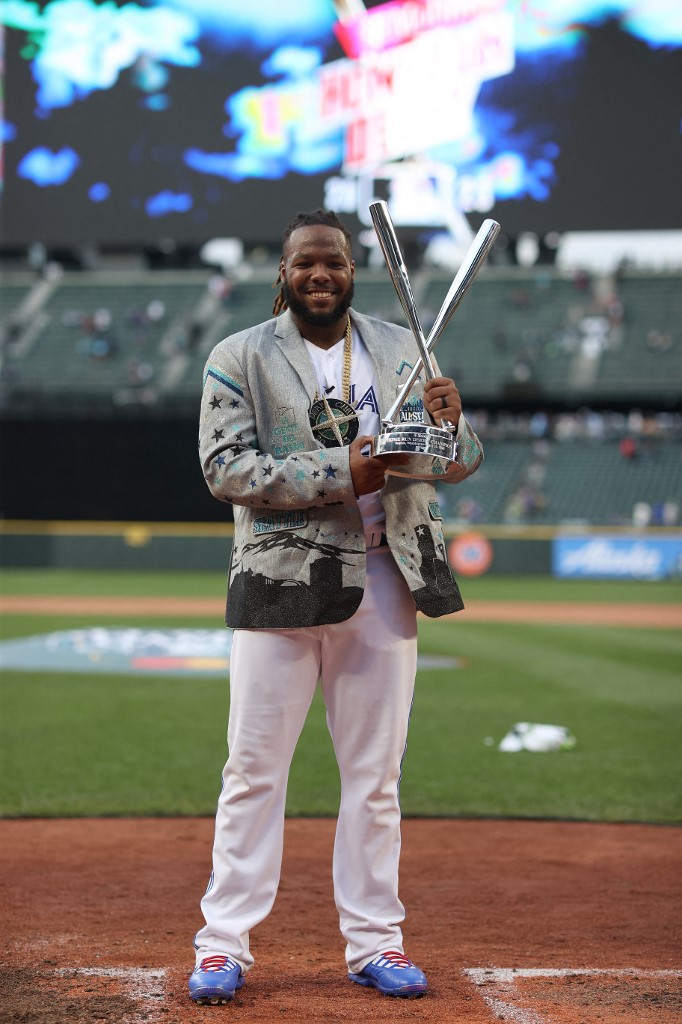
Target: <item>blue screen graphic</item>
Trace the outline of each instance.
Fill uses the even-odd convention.
[[[93,242],[136,245],[168,238],[195,244],[215,236],[238,236],[249,242],[272,241],[295,210],[324,205],[346,215],[356,230],[368,225],[367,207],[375,198],[387,198],[398,225],[416,232],[448,228],[462,216],[475,229],[487,215],[500,220],[505,232],[682,228],[682,6],[659,0],[566,0],[555,2],[405,0],[360,4],[352,17],[334,0],[258,0],[174,0],[121,3],[86,0],[13,1],[0,8],[5,30],[4,180],[0,216],[4,244]]]

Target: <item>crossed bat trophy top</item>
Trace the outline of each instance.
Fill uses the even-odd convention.
[[[407,271],[386,203],[380,200],[369,207],[376,233],[393,283],[418,347],[420,356],[391,408],[382,421],[382,431],[374,440],[372,453],[376,455],[398,452],[410,456],[406,464],[389,468],[389,474],[417,479],[432,479],[444,473],[457,458],[456,426],[443,422],[441,427],[424,423],[393,423],[394,418],[399,412],[422,369],[428,381],[436,376],[430,354],[470,286],[491,249],[500,230],[499,222],[488,219],[484,221],[463,260],[431,329],[428,339],[424,337]]]

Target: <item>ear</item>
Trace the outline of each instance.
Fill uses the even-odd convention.
[[[285,265],[283,257],[281,257],[279,265],[279,280],[283,280],[285,276]]]

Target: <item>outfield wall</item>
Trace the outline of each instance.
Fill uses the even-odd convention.
[[[682,578],[682,531],[678,528],[621,528],[490,526],[473,527],[444,524],[444,536],[450,563],[458,577],[478,576],[490,572],[497,574],[553,575],[592,578]],[[232,547],[233,524],[98,522],[9,520],[0,522],[0,567],[21,568],[227,571]]]

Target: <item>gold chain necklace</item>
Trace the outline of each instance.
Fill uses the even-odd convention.
[[[321,398],[317,392],[310,416],[313,432],[319,432],[319,439],[326,447],[330,447],[335,441],[338,446],[348,445],[357,435],[359,422],[358,417],[350,402],[352,350],[352,328],[349,315],[348,317],[344,340],[342,380],[342,393],[343,401],[328,399],[325,393]]]
[[[343,364],[342,383],[342,391],[343,399],[346,403],[350,401],[350,383],[351,371],[352,349],[352,332],[350,316],[348,316],[344,342]]]

